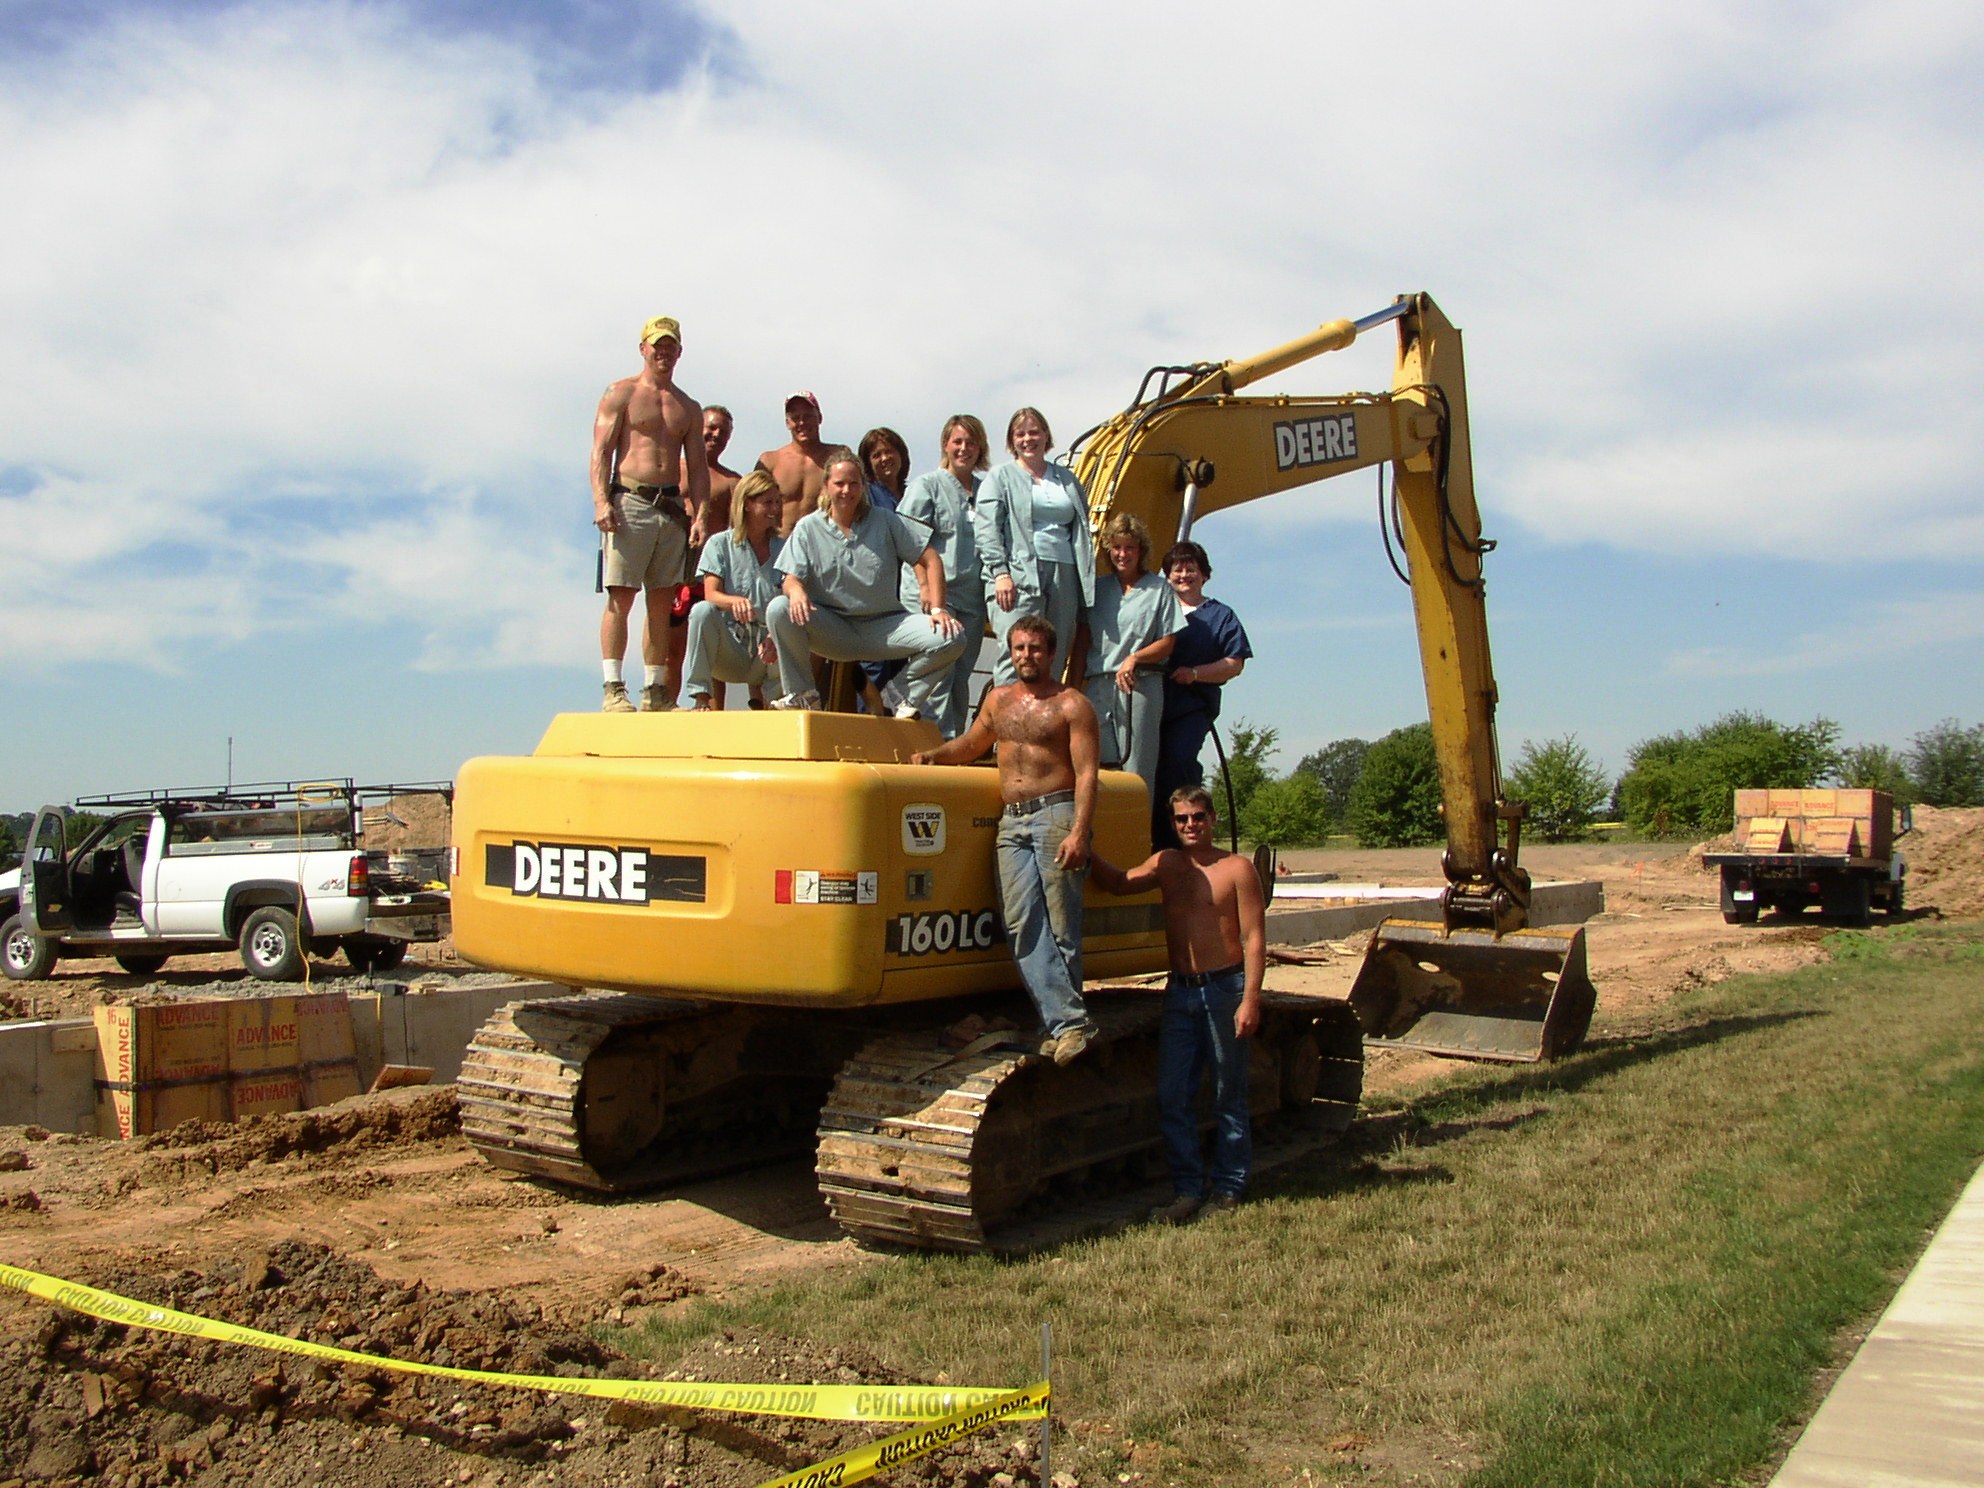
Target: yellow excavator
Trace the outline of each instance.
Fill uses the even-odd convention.
[[[828,712],[715,714],[559,715],[531,756],[472,759],[457,779],[451,878],[456,949],[469,961],[592,991],[510,1004],[475,1035],[458,1086],[465,1135],[493,1164],[597,1192],[623,1192],[751,1164],[811,1143],[825,1202],[845,1230],[871,1241],[977,1251],[1037,1205],[1148,1171],[1155,1151],[1158,996],[1150,987],[1091,987],[1098,1039],[1069,1067],[1039,1057],[998,912],[992,844],[1001,805],[996,771],[910,765],[911,754],[938,742],[931,724]],[[1256,1119],[1296,1109],[1339,1129],[1355,1115],[1366,1036],[1481,1057],[1536,1059],[1576,1048],[1593,1008],[1580,933],[1527,929],[1528,881],[1516,863],[1521,809],[1500,799],[1485,621],[1458,335],[1423,294],[1358,322],[1336,322],[1249,362],[1153,370],[1132,405],[1078,442],[1073,462],[1090,494],[1093,531],[1119,510],[1139,513],[1157,534],[1186,533],[1203,513],[1381,461],[1391,463],[1448,809],[1447,889],[1441,926],[1388,920],[1374,939],[1349,1001],[1269,992],[1249,1068]],[[1401,344],[1393,392],[1332,398],[1241,398],[1238,388],[1395,320]],[[1084,911],[1084,967],[1092,982],[1164,969],[1160,903],[1095,895]],[[1095,851],[1117,863],[1145,856],[1150,812],[1141,780],[1105,770],[1095,820]]]

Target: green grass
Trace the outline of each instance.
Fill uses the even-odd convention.
[[[1038,1323],[1054,1323],[1058,1461],[1096,1482],[1134,1471],[1138,1483],[1435,1482],[1499,1485],[1718,1484],[1754,1480],[1813,1404],[1813,1382],[1843,1330],[1877,1314],[1984,1152],[1984,925],[1917,925],[1830,937],[1836,960],[1786,976],[1735,979],[1669,1003],[1658,1027],[1593,1040],[1579,1056],[1550,1067],[1460,1066],[1435,1088],[1372,1108],[1341,1147],[1265,1177],[1235,1216],[1190,1230],[1137,1230],[1024,1260],[896,1258],[654,1318],[624,1342],[662,1359],[715,1328],[745,1325],[868,1349],[917,1378],[979,1384],[1023,1383],[1037,1367]]]

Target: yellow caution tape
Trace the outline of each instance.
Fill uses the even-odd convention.
[[[759,1488],[843,1488],[949,1445],[984,1428],[1002,1421],[1038,1419],[1046,1414],[1051,1386],[1044,1381],[994,1397],[980,1404],[845,1453],[762,1484]]]
[[[1025,1393],[999,1389],[872,1385],[746,1384],[523,1375],[474,1370],[375,1356],[199,1317],[12,1266],[0,1265],[0,1285],[110,1322],[355,1365],[497,1385],[651,1405],[840,1421],[925,1421],[932,1431],[960,1416]],[[1044,1386],[1039,1402],[1021,1410],[1007,1409],[1000,1419],[1040,1419],[1046,1414]]]

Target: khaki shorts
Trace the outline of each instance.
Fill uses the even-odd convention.
[[[670,513],[682,511],[677,487],[641,488],[655,494],[647,497],[616,483],[611,492],[621,524],[618,530],[604,535],[605,558],[603,582],[607,588],[651,588],[681,586],[687,579],[688,540],[686,518],[679,520]]]

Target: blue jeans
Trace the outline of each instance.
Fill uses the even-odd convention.
[[[1058,866],[1054,856],[1075,822],[1075,805],[1068,799],[1019,817],[1002,814],[996,837],[996,855],[1003,917],[1020,975],[1039,1013],[1046,1033],[1053,1036],[1089,1022],[1082,996],[1082,910],[1086,869],[1069,873]]]
[[[1189,985],[1175,972],[1167,984],[1161,1026],[1158,1069],[1159,1122],[1176,1194],[1202,1198],[1218,1194],[1243,1195],[1251,1164],[1251,1129],[1248,1082],[1248,1043],[1235,1035],[1234,1018],[1244,991],[1244,971],[1237,967],[1200,985]],[[1203,1075],[1210,1068],[1213,1081],[1214,1134],[1210,1180],[1202,1157],[1196,1099]]]

